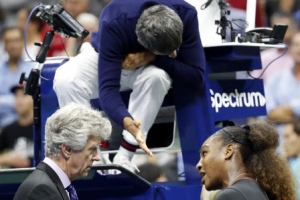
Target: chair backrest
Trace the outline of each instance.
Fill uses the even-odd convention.
[[[151,149],[155,152],[160,152],[169,149],[175,150],[180,150],[179,141],[175,141],[175,138],[179,139],[178,132],[176,138],[176,131],[177,129],[175,121],[175,111],[173,97],[173,93],[172,88],[165,98],[161,109],[154,124],[150,130],[148,136],[147,143]],[[41,79],[40,87],[41,97],[41,109],[40,129],[42,141],[41,142],[41,155],[44,156],[44,150],[43,141],[45,130],[44,126],[48,117],[58,109],[59,107],[58,101],[55,93],[53,89],[53,80],[55,75],[56,69],[63,64],[68,61],[68,58],[62,57],[63,58],[51,59],[46,61],[43,66],[41,72],[41,76],[46,79]],[[108,148],[102,148],[102,151],[106,151],[109,153],[116,153],[121,143],[122,135],[122,129],[112,122],[113,128],[112,136]],[[130,95],[131,91],[120,92],[122,98],[125,104],[128,105]],[[101,110],[101,106],[98,99],[92,99],[91,102],[92,107],[96,108]],[[160,134],[162,130],[165,134],[163,136]],[[156,131],[160,129],[160,132]]]

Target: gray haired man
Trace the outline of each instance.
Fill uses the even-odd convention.
[[[70,182],[79,177],[87,175],[94,161],[100,161],[98,150],[101,140],[105,140],[110,136],[111,130],[111,125],[108,119],[104,118],[100,112],[74,103],[72,103],[58,110],[51,116],[47,119],[45,131],[45,151],[46,157],[26,179],[18,189],[13,200],[30,199],[34,200],[47,199],[67,200],[69,199],[74,200],[78,199],[75,189]]]

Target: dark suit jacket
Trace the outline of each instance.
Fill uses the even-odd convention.
[[[40,199],[47,200],[69,200],[69,198],[61,181],[58,176],[55,172],[50,166],[43,162],[40,162],[36,168],[25,180],[20,186],[17,191],[14,197],[14,200],[42,200]]]

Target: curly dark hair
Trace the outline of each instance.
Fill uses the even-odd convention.
[[[239,149],[245,166],[248,170],[265,191],[270,199],[275,200],[290,200],[297,199],[295,191],[296,183],[287,161],[275,151],[279,144],[279,136],[276,130],[272,124],[265,122],[259,122],[244,127],[232,126],[227,127],[218,131],[217,135],[221,140],[224,146],[232,142],[240,144],[240,148]]]

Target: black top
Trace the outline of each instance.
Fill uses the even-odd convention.
[[[217,195],[216,200],[268,200],[268,198],[265,192],[260,186],[258,183],[252,180],[247,179],[243,179],[234,183],[234,184],[227,188],[223,190]]]
[[[18,123],[18,121],[15,121],[15,122],[10,125],[9,125],[3,129],[1,134],[0,135],[0,152],[2,153],[7,151],[8,152],[17,152],[24,156],[28,158],[32,161],[33,157],[34,144],[33,143],[33,124],[30,124],[26,126],[23,126]]]

